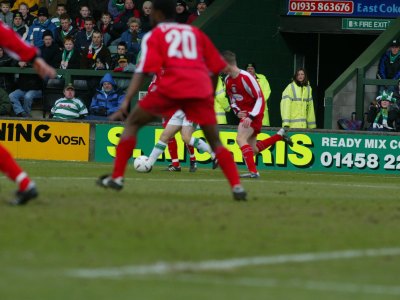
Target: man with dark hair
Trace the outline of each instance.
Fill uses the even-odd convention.
[[[196,27],[174,23],[176,0],[154,0],[150,19],[154,28],[144,36],[142,43],[142,55],[120,110],[113,115],[112,119],[123,118],[127,117],[125,129],[116,150],[113,174],[101,176],[96,183],[103,187],[119,190],[123,189],[123,178],[128,161],[131,157],[137,142],[137,135],[140,128],[154,119],[156,115],[170,117],[180,108],[186,115],[187,119],[200,125],[206,138],[215,154],[221,168],[229,182],[235,200],[246,200],[246,193],[240,183],[238,171],[231,154],[227,149],[223,147],[219,137],[214,109],[214,92],[218,74],[222,71],[228,71],[228,66],[208,37]],[[160,73],[163,68],[164,72],[160,77],[156,87],[145,96],[128,115],[128,109],[132,98],[143,84],[146,75]]]
[[[78,30],[72,26],[71,17],[67,14],[63,14],[59,17],[60,21],[60,27],[57,28],[55,37],[55,41],[57,45],[61,48],[63,48],[64,44],[64,40],[66,37],[70,37],[74,39],[75,39],[75,37],[78,32]]]

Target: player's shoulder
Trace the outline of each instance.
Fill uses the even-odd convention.
[[[181,30],[201,31],[198,28],[188,24],[184,24],[175,22],[162,22],[164,23],[160,23],[152,30],[154,31],[167,32],[174,29]]]

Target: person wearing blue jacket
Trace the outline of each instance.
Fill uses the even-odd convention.
[[[51,21],[48,17],[49,17],[48,11],[46,7],[41,7],[38,11],[38,18],[34,20],[32,24],[29,28],[28,34],[26,40],[30,43],[37,47],[39,47],[43,46],[43,33],[47,30],[51,31],[53,37],[57,36],[56,35],[57,27]]]
[[[90,107],[90,114],[86,119],[103,120],[107,120],[108,116],[117,111],[123,101],[124,95],[119,93],[117,87],[116,83],[109,72],[103,76],[100,82],[100,85],[92,99]]]

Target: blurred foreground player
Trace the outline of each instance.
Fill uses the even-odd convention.
[[[232,188],[234,200],[246,200],[246,193],[241,185],[237,168],[229,151],[222,146],[216,124],[216,119],[214,109],[214,92],[218,74],[222,71],[229,68],[208,37],[197,28],[186,24],[173,23],[176,5],[176,0],[153,0],[153,8],[150,17],[153,29],[142,38],[142,54],[120,110],[114,114],[113,118],[118,119],[126,116],[132,97],[137,93],[143,82],[146,75],[157,74],[162,68],[164,72],[158,83],[155,91],[146,95],[127,117],[126,126],[116,150],[116,157],[112,174],[102,176],[97,180],[97,184],[103,187],[119,190],[123,189],[123,178],[128,160],[132,157],[132,152],[136,145],[138,129],[153,120],[154,116],[158,115],[170,117],[179,109],[183,111],[188,119],[200,125],[212,149],[215,153],[221,167]],[[213,83],[211,80],[210,74],[212,74]]]
[[[29,45],[20,39],[20,37],[10,28],[6,26],[0,21],[0,45],[10,56],[19,61],[28,62],[33,62],[33,67],[42,78],[54,78],[56,75],[56,71],[45,62],[42,58],[38,57],[38,50],[33,46]],[[37,197],[38,193],[35,184],[16,162],[8,151],[0,144],[0,171],[13,181],[17,183],[19,187],[14,199],[9,203],[13,205],[23,205],[33,198]]]

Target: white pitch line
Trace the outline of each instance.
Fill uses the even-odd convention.
[[[400,248],[384,248],[380,249],[349,250],[329,252],[280,255],[257,257],[240,258],[220,260],[213,260],[197,262],[176,262],[172,263],[164,262],[158,262],[154,264],[147,265],[127,266],[107,268],[78,269],[67,271],[67,275],[75,277],[86,278],[113,278],[137,275],[163,275],[172,273],[189,272],[218,271],[222,271],[251,266],[257,266],[274,265],[292,263],[300,263],[320,261],[347,259],[369,257],[392,256],[400,256]]]
[[[267,278],[248,277],[232,278],[224,278],[213,276],[208,276],[184,274],[172,277],[163,277],[167,280],[172,279],[171,280],[184,282],[201,284],[222,285],[235,286],[254,287],[285,288],[290,288],[328,292],[352,293],[359,294],[369,294],[392,295],[396,296],[400,294],[400,286],[387,286],[371,284],[358,284],[347,282],[334,282],[318,281],[294,279],[288,280],[282,280]]]

